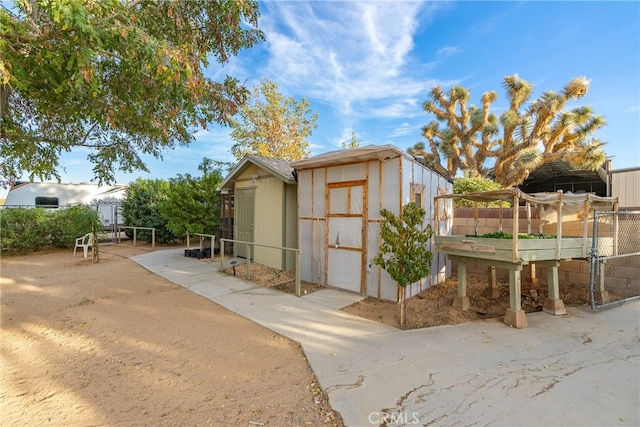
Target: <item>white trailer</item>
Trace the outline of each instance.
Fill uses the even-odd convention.
[[[126,196],[126,185],[115,185],[101,186],[93,184],[83,183],[76,184],[72,183],[28,182],[18,182],[10,188],[4,204],[4,208],[21,207],[31,208],[35,207],[55,209],[79,205],[86,205],[95,207],[99,214],[102,224],[106,227],[117,225],[122,218],[120,211],[120,203]]]

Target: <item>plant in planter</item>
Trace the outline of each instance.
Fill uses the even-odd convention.
[[[502,231],[495,232],[487,233],[478,236],[474,234],[467,234],[466,237],[492,238],[501,239],[513,239],[513,233],[506,233]],[[553,239],[557,237],[554,235],[532,234],[525,233],[518,233],[518,239]]]

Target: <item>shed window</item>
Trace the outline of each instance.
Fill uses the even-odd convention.
[[[411,202],[415,203],[418,208],[424,208],[424,202],[423,197],[425,190],[425,185],[412,183],[410,190],[411,191],[410,198]]]
[[[56,197],[36,197],[35,200],[35,205],[36,207],[45,208],[58,208],[59,206],[59,199]]]

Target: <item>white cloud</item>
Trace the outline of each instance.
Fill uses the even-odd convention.
[[[445,46],[441,48],[437,51],[438,56],[439,55],[446,56],[451,56],[461,52],[461,48],[454,46]]]
[[[345,115],[392,117],[407,114],[414,106],[406,99],[422,98],[428,89],[435,84],[418,70],[411,69],[414,36],[418,30],[420,17],[431,4],[417,1],[389,2],[382,1],[370,2],[266,2],[262,11],[263,15],[260,25],[267,37],[266,48],[270,55],[267,66],[261,73],[276,81],[284,92],[301,93],[308,98],[329,104]],[[378,108],[379,104],[388,104],[386,108]]]
[[[390,137],[394,137],[405,136],[414,133],[416,133],[416,126],[413,126],[406,122],[403,122],[400,126],[394,129],[390,136]]]

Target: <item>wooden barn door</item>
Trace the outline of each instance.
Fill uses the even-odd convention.
[[[327,222],[328,226],[327,235],[327,249],[325,253],[327,257],[325,277],[327,285],[361,293],[365,293],[364,264],[367,232],[366,227],[366,181],[355,181],[342,183],[328,184],[326,196]]]
[[[248,188],[246,189],[237,189],[235,192],[234,220],[236,234],[233,239],[248,242],[254,242],[254,210],[255,188]],[[239,243],[233,245],[236,249],[236,256],[245,258],[248,256],[246,247],[247,245]]]

